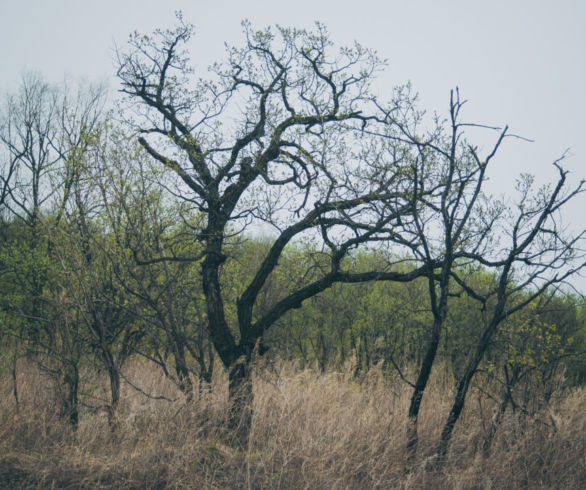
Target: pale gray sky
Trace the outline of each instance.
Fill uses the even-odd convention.
[[[450,89],[458,85],[464,98],[469,100],[465,114],[470,121],[495,125],[508,124],[514,132],[536,141],[532,143],[510,140],[495,163],[491,187],[496,191],[509,192],[515,175],[521,172],[535,173],[539,182],[545,182],[556,176],[550,163],[570,147],[566,165],[575,181],[586,176],[586,0],[299,0],[290,2],[262,0],[100,0],[0,0],[0,92],[15,89],[24,70],[38,70],[50,81],[60,82],[66,75],[92,80],[106,79],[115,90],[114,46],[124,47],[129,33],[135,29],[148,34],[156,27],[166,27],[174,24],[174,10],[183,10],[185,19],[196,25],[197,33],[193,53],[193,64],[202,69],[223,56],[223,42],[237,44],[242,40],[240,22],[247,17],[258,28],[277,23],[286,26],[311,27],[315,19],[325,23],[337,44],[348,44],[356,40],[377,51],[390,62],[379,83],[381,90],[410,80],[421,98],[421,106],[432,112],[447,110]],[[585,225],[586,198],[580,198],[565,218],[576,227]]]

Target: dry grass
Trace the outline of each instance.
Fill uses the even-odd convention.
[[[119,433],[112,434],[103,413],[85,410],[76,433],[57,418],[49,384],[32,367],[21,368],[19,377],[22,405],[17,415],[11,393],[11,380],[5,375],[0,383],[0,488],[407,488],[554,488],[573,489],[586,488],[586,400],[584,388],[570,394],[536,418],[512,415],[503,422],[487,455],[480,448],[487,422],[476,404],[471,400],[456,432],[449,458],[441,473],[426,469],[426,457],[434,447],[450,402],[449,381],[436,377],[426,397],[420,421],[420,463],[413,473],[404,474],[403,467],[408,390],[397,381],[387,380],[375,369],[359,384],[343,372],[320,375],[286,365],[258,371],[255,382],[255,411],[250,442],[245,450],[230,447],[223,423],[227,411],[225,377],[219,373],[214,392],[198,398],[192,405],[148,399],[125,385],[119,415]],[[127,375],[153,393],[176,397],[175,389],[151,367],[135,361]],[[489,417],[485,406],[484,417]]]

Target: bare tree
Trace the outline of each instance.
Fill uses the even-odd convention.
[[[406,470],[410,469],[415,460],[418,442],[417,423],[422,398],[431,374],[448,314],[451,296],[465,294],[480,302],[485,309],[490,296],[502,297],[491,310],[493,318],[487,327],[487,339],[480,342],[477,355],[469,366],[470,372],[462,379],[459,392],[465,397],[470,377],[475,371],[497,327],[506,317],[504,306],[509,296],[541,283],[534,293],[509,310],[508,315],[521,309],[550,285],[562,281],[582,267],[578,244],[584,232],[566,236],[557,216],[562,206],[582,191],[582,185],[562,195],[567,173],[555,162],[561,176],[554,191],[545,188],[532,195],[530,191],[532,179],[524,175],[520,181],[521,198],[517,214],[500,201],[486,196],[483,191],[489,166],[505,139],[513,136],[508,130],[463,122],[460,113],[464,104],[457,89],[451,93],[448,122],[437,120],[437,125],[423,139],[417,131],[417,120],[396,122],[401,132],[389,136],[415,146],[418,150],[412,162],[415,186],[412,196],[411,218],[402,220],[401,232],[390,236],[391,240],[407,246],[418,262],[426,265],[429,302],[433,320],[429,333],[430,337],[415,382],[409,382],[413,389],[408,417]],[[463,280],[463,271],[476,266],[498,268],[503,282],[489,294],[473,287]],[[495,144],[485,157],[479,154],[478,148],[465,139],[465,131],[471,127],[499,132]],[[525,266],[525,279],[508,291],[514,264]],[[503,234],[512,236],[511,244],[499,250],[495,244]],[[434,193],[423,195],[418,194],[419,187],[429,190],[433,185],[426,180],[442,184]],[[464,401],[454,405],[452,419],[456,421]],[[449,441],[451,423],[446,425],[442,440]],[[508,257],[495,259],[500,253]],[[554,275],[560,268],[565,272]]]
[[[58,222],[69,200],[71,186],[81,171],[80,161],[91,143],[93,133],[100,121],[104,104],[105,86],[95,85],[74,89],[66,85],[60,88],[45,82],[39,74],[26,73],[17,92],[9,96],[3,109],[0,127],[0,138],[3,159],[6,163],[2,172],[2,204],[9,209],[10,213],[33,227],[37,224],[43,211],[50,209],[56,213]]]
[[[33,226],[38,222],[42,206],[49,200],[52,193],[47,176],[55,167],[60,158],[53,150],[52,144],[56,140],[58,95],[56,89],[43,81],[37,74],[25,74],[19,92],[8,97],[4,108],[0,138],[3,148],[3,153],[9,162],[8,171],[3,177],[4,191],[4,203],[14,215]]]
[[[493,148],[484,159],[479,156],[475,147],[465,140],[465,130],[468,125],[461,120],[460,112],[464,103],[457,89],[450,94],[449,116],[447,122],[437,120],[435,128],[423,139],[415,132],[416,126],[402,124],[400,138],[417,147],[418,151],[413,162],[414,172],[422,183],[426,180],[441,183],[441,188],[432,196],[420,196],[416,191],[413,195],[412,220],[405,220],[399,239],[409,245],[410,251],[419,262],[428,265],[426,274],[428,298],[433,321],[429,331],[429,339],[414,383],[409,382],[413,389],[408,415],[407,446],[407,470],[414,464],[418,443],[418,432],[417,425],[421,402],[431,374],[448,314],[450,296],[455,293],[451,274],[463,266],[462,259],[469,251],[482,255],[489,239],[494,222],[502,211],[499,206],[483,209],[483,218],[479,220],[478,209],[484,198],[482,190],[485,183],[488,166],[498,150],[507,132],[506,128],[501,132]],[[429,188],[429,184],[421,186]]]
[[[5,255],[6,267],[20,289],[21,301],[6,306],[13,312],[17,312],[21,319],[19,332],[14,332],[29,348],[30,353],[47,355],[48,365],[37,355],[37,359],[49,371],[61,378],[58,382],[67,386],[63,401],[71,423],[75,426],[78,420],[78,397],[79,375],[78,364],[81,354],[78,314],[74,312],[51,276],[53,252],[49,238],[49,226],[58,225],[70,200],[69,190],[78,177],[83,165],[82,161],[88,149],[101,116],[104,94],[103,87],[80,88],[72,101],[70,95],[76,91],[61,90],[45,82],[36,74],[25,74],[18,92],[8,97],[2,109],[0,128],[0,156],[6,164],[2,171],[2,217],[20,225],[24,231],[18,244]]]
[[[572,188],[567,181],[568,172],[560,165],[563,158],[553,163],[559,176],[555,186],[546,186],[539,189],[534,189],[532,176],[522,175],[517,184],[519,197],[515,205],[506,210],[495,227],[499,247],[492,254],[473,251],[462,254],[467,258],[498,271],[495,287],[486,295],[470,287],[455,274],[459,284],[472,296],[478,299],[485,306],[492,303],[485,318],[484,328],[474,351],[469,358],[464,372],[457,385],[457,392],[451,409],[443,429],[437,452],[440,463],[445,458],[454,427],[463,409],[471,381],[500,326],[506,318],[523,309],[553,286],[561,283],[586,266],[583,244],[586,230],[570,231],[561,223],[561,212],[569,202],[584,191],[584,180]]]
[[[413,176],[409,162],[409,148],[399,152],[398,143],[387,139],[382,143],[365,131],[381,123],[391,132],[391,119],[383,122],[373,115],[381,114],[371,94],[369,84],[382,65],[375,53],[357,45],[334,52],[324,27],[318,24],[315,32],[281,28],[256,32],[244,23],[245,47],[229,49],[226,63],[213,65],[209,79],[193,79],[184,47],[193,34],[193,27],[180,18],[176,29],[155,32],[152,36],[131,35],[128,52],[119,53],[119,75],[128,106],[135,115],[126,117],[139,134],[139,142],[152,158],[176,174],[180,182],[171,190],[191,204],[205,219],[195,239],[202,243],[202,279],[210,335],[219,356],[229,372],[229,392],[232,403],[231,423],[245,436],[250,423],[252,395],[250,364],[253,352],[265,331],[286,313],[337,282],[360,282],[375,279],[410,280],[424,273],[422,269],[404,273],[378,270],[356,274],[344,270],[343,260],[352,249],[371,240],[382,240],[412,205]],[[228,257],[226,239],[247,224],[261,220],[269,226],[276,237],[255,274],[236,302],[237,315],[236,330],[228,324],[219,271]],[[330,265],[319,277],[276,301],[263,316],[254,317],[259,294],[288,244],[304,236],[320,240]],[[399,92],[391,113],[397,118],[412,108]],[[393,144],[396,151],[384,154],[380,146]]]

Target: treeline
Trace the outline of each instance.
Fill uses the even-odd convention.
[[[144,188],[129,180],[120,188],[127,192],[124,204],[109,200],[100,211],[95,202],[91,216],[68,212],[58,221],[54,213],[40,213],[33,227],[16,217],[3,222],[1,230],[2,348],[3,372],[14,379],[14,403],[19,403],[16,373],[19,358],[35,362],[54,379],[55,396],[60,401],[62,414],[75,425],[84,406],[96,404],[80,393],[91,394],[96,372],[107,374],[110,397],[102,406],[114,422],[126,360],[137,355],[159,366],[189,401],[211,385],[216,356],[208,332],[200,273],[200,250],[193,246],[189,227],[180,211],[164,205],[154,193],[143,194]],[[288,360],[322,372],[352,369],[357,380],[377,365],[392,378],[398,375],[407,383],[425,356],[433,317],[429,305],[426,279],[420,278],[407,283],[371,282],[355,285],[337,284],[281,318],[258,347],[268,358]],[[517,409],[536,411],[563,389],[586,381],[586,312],[582,298],[552,289],[533,301],[521,312],[507,318],[492,341],[476,380],[477,389]],[[455,287],[437,359],[456,379],[462,375],[469,353],[477,345],[490,310]],[[277,271],[263,290],[256,314],[259,318],[291,289],[309,282],[307,264],[319,264],[320,251],[310,244],[293,244],[285,251]],[[270,237],[234,237],[230,247],[232,261],[222,269],[222,286],[225,299],[234,301],[242,292],[270,246]],[[397,261],[374,249],[349,256],[349,269],[358,272]],[[496,278],[487,270],[467,271],[477,288],[489,290]],[[236,311],[226,312],[236,336]],[[166,250],[169,260],[160,260]]]
[[[105,111],[105,90],[99,86],[53,87],[36,75],[25,76],[18,92],[8,97],[0,112],[0,240],[1,336],[4,371],[12,375],[14,403],[19,404],[17,372],[21,359],[36,364],[53,379],[61,415],[77,426],[85,405],[106,411],[113,431],[123,382],[145,392],[124,374],[129,357],[139,356],[159,367],[189,403],[203,390],[213,390],[212,374],[220,363],[227,371],[230,411],[227,422],[237,444],[246,444],[250,433],[254,395],[252,369],[255,360],[282,358],[326,372],[351,366],[357,381],[375,365],[411,388],[407,427],[407,468],[417,460],[419,410],[433,370],[447,369],[455,380],[455,394],[436,452],[442,462],[471,388],[496,401],[495,429],[506,410],[534,413],[562,387],[583,383],[586,334],[584,301],[568,292],[567,280],[584,268],[584,230],[570,230],[559,220],[566,205],[584,191],[584,182],[571,185],[561,159],[554,162],[553,184],[537,188],[529,175],[519,176],[516,199],[496,199],[483,191],[491,162],[510,132],[462,121],[460,91],[451,92],[448,117],[425,124],[408,86],[394,89],[388,102],[371,93],[371,80],[383,65],[374,52],[357,44],[334,55],[324,26],[313,33],[294,29],[255,31],[246,23],[244,47],[229,49],[226,62],[212,66],[209,77],[193,80],[184,46],[194,29],[179,16],[177,27],[148,36],[131,35],[128,51],[118,53],[122,97],[116,110]],[[465,130],[471,126],[496,131],[496,141],[486,155],[466,139]],[[107,398],[97,396],[96,373],[107,386]]]

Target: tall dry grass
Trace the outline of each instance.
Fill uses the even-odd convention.
[[[405,420],[410,391],[398,380],[390,380],[374,369],[359,383],[345,372],[321,375],[286,364],[257,370],[255,382],[255,408],[250,443],[243,450],[233,447],[223,426],[227,412],[225,374],[217,374],[213,393],[203,393],[188,407],[180,398],[173,402],[148,399],[125,384],[119,414],[118,432],[111,432],[104,412],[83,409],[79,428],[75,432],[59,418],[49,381],[29,365],[19,369],[20,409],[16,414],[10,377],[4,376],[0,383],[0,488],[417,488],[552,488],[575,489],[586,488],[586,390],[575,390],[536,416],[507,415],[487,453],[482,448],[492,411],[487,403],[480,404],[472,397],[455,434],[449,458],[440,473],[427,464],[449,408],[452,382],[445,376],[436,376],[425,399],[420,420],[419,465],[410,473],[404,473]],[[151,366],[135,360],[126,375],[150,393],[178,398],[175,388]]]

